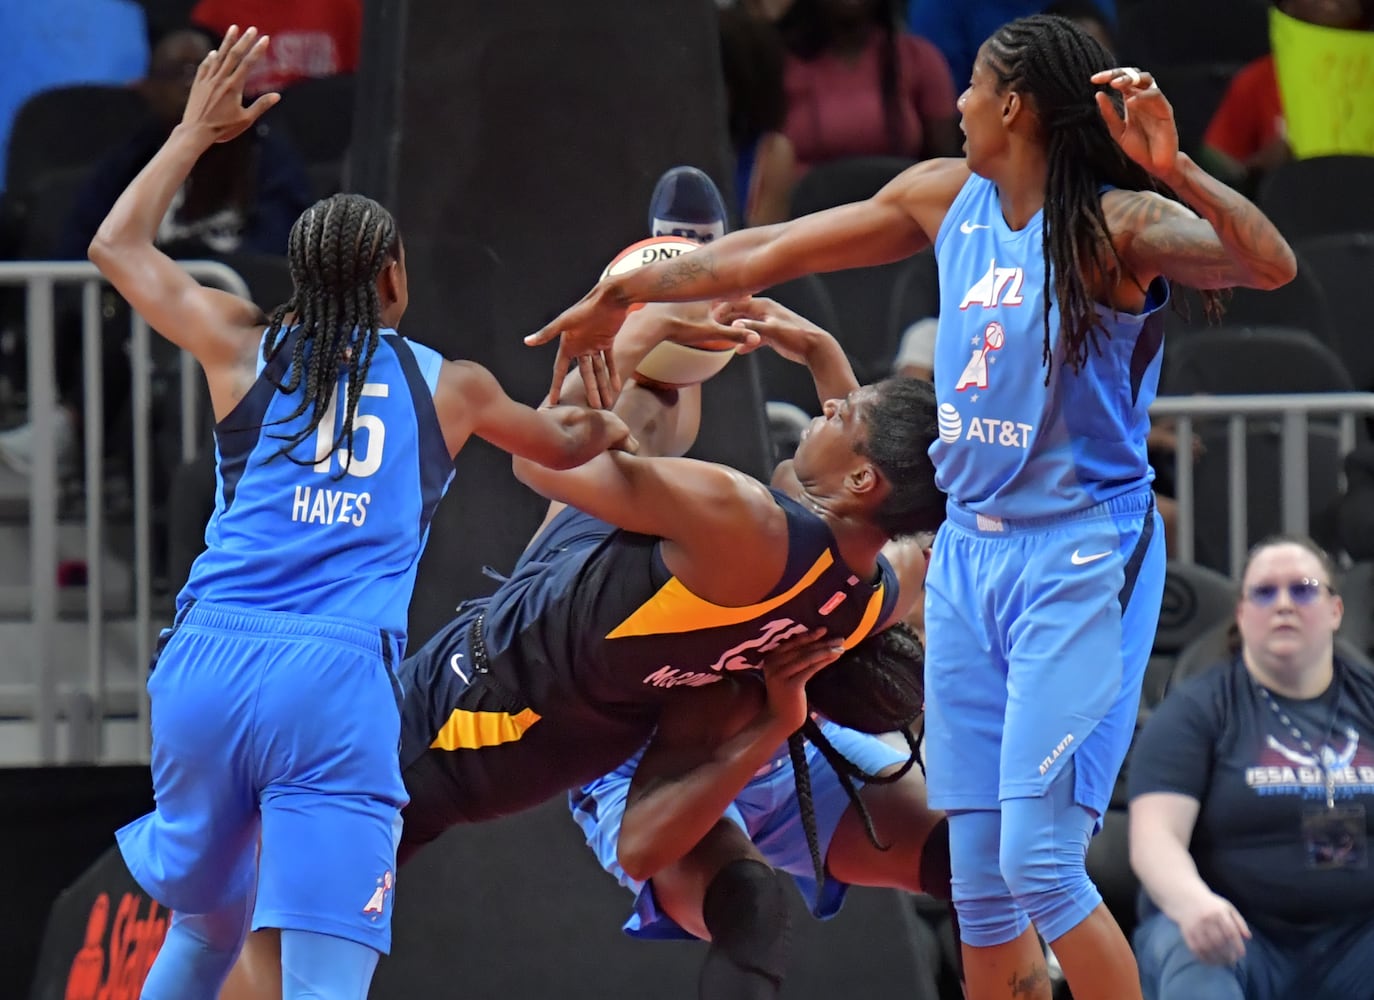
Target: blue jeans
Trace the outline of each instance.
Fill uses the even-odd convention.
[[[1132,937],[1146,1000],[1346,1000],[1367,995],[1374,977],[1374,919],[1368,918],[1337,924],[1307,936],[1279,941],[1251,927],[1253,938],[1246,943],[1244,957],[1232,967],[1213,966],[1197,958],[1188,947],[1176,923],[1157,911],[1138,926]]]

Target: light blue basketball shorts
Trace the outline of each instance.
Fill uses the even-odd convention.
[[[829,918],[840,910],[848,886],[828,877],[817,902],[813,865],[802,824],[791,762],[785,747],[745,787],[723,814],[748,835],[770,865],[791,875],[816,917]],[[693,937],[657,906],[651,885],[631,879],[617,862],[617,844],[629,787],[639,759],[638,754],[616,770],[570,794],[570,806],[601,866],[636,895],[633,912],[623,927],[629,935],[649,939],[680,939]],[[819,846],[823,859],[843,814],[851,804],[838,776],[819,750],[808,742],[805,747],[811,779]],[[821,731],[839,753],[869,775],[907,761],[908,753],[878,738],[822,721]]]
[[[1075,802],[1102,816],[1132,739],[1143,677],[1155,634],[1165,575],[1164,533],[1149,490],[1140,490],[1069,515],[1012,522],[980,517],[951,501],[948,519],[938,532],[926,581],[926,758],[930,806],[942,810],[997,809],[1004,798],[1043,796],[1058,770],[1075,760]]]
[[[175,911],[211,913],[244,898],[259,881],[252,926],[323,932],[388,952],[401,808],[407,800],[397,757],[400,731],[395,641],[374,628],[338,619],[212,606],[200,601],[184,611],[166,635],[148,684],[152,715],[152,771],[157,809],[117,832],[120,849],[134,878],[154,898]]]

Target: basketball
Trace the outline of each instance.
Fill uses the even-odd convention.
[[[705,381],[723,369],[734,355],[736,345],[730,342],[689,346],[665,340],[652,349],[639,364],[634,373],[635,380],[650,387],[670,389],[685,388]],[[646,238],[625,248],[604,269],[602,277],[623,274],[646,265],[694,251],[700,245],[691,240],[673,236]],[[641,308],[636,304],[631,311]]]

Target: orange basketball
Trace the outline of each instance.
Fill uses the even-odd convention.
[[[652,386],[666,388],[682,388],[704,382],[724,368],[735,353],[736,345],[728,341],[689,346],[665,340],[648,353],[635,371],[636,380]],[[681,237],[663,236],[641,240],[625,248],[604,269],[602,277],[627,273],[640,267],[694,251],[700,246],[696,242]],[[630,311],[641,307],[635,304]]]

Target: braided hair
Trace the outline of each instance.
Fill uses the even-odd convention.
[[[288,263],[293,285],[292,298],[273,312],[264,342],[264,359],[269,361],[289,342],[293,343],[289,369],[275,388],[286,394],[305,386],[296,409],[276,423],[287,423],[311,409],[308,425],[294,434],[276,436],[284,442],[278,453],[301,465],[314,464],[315,456],[299,459],[289,452],[313,436],[333,404],[335,388],[342,370],[348,374],[343,425],[333,441],[332,450],[343,448],[352,455],[354,413],[380,338],[381,308],[376,283],[383,266],[400,258],[400,235],[391,214],[378,203],[357,194],[337,194],[308,208],[293,225],[288,242]]]
[[[1049,171],[1044,204],[1043,250],[1044,262],[1044,360],[1048,384],[1052,360],[1049,316],[1051,275],[1060,312],[1065,363],[1076,373],[1086,363],[1090,350],[1099,351],[1098,334],[1106,335],[1084,275],[1119,276],[1125,267],[1111,242],[1099,192],[1104,183],[1126,190],[1151,190],[1178,202],[1178,195],[1129,158],[1111,136],[1094,100],[1098,87],[1090,82],[1091,75],[1114,65],[1111,57],[1098,41],[1073,22],[1058,16],[1036,15],[1009,22],[988,38],[985,48],[987,66],[997,76],[999,93],[1011,88],[1032,99],[1046,138]],[[1205,309],[1211,318],[1220,314],[1220,297],[1216,291],[1201,291]],[[1120,111],[1121,97],[1112,89],[1106,91]]]
[[[872,462],[887,482],[889,491],[874,514],[874,520],[889,537],[898,538],[936,529],[945,518],[946,499],[935,483],[934,467],[928,455],[929,446],[938,436],[938,417],[934,387],[927,381],[894,375],[876,384],[873,399],[863,412],[864,436],[856,449]]]
[[[924,701],[924,650],[917,635],[900,622],[880,634],[869,636],[807,681],[807,698],[816,710],[837,725],[872,734],[901,732],[911,753],[899,770],[887,775],[870,774],[854,764],[830,743],[814,719],[809,718],[788,741],[802,823],[813,865],[819,898],[825,879],[824,864],[819,845],[810,774],[804,743],[809,740],[827,760],[856,809],[871,842],[881,851],[889,848],[880,841],[871,816],[854,783],[889,784],[902,779],[916,764],[925,772],[919,758],[921,737],[912,733],[912,727],[922,713]]]

